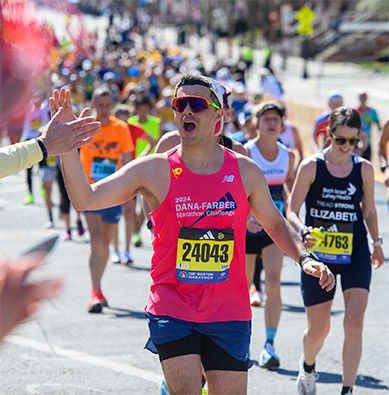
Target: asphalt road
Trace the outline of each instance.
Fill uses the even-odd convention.
[[[135,264],[130,268],[109,263],[103,281],[103,289],[111,305],[100,316],[86,313],[90,284],[87,260],[88,254],[88,234],[81,237],[75,235],[72,241],[63,241],[49,257],[48,263],[38,274],[43,277],[59,275],[65,280],[65,288],[60,296],[44,305],[38,316],[18,328],[0,347],[0,395],[40,394],[157,394],[162,375],[157,356],[143,349],[148,337],[148,330],[144,314],[150,283],[149,267],[152,248],[148,232],[143,230],[144,246],[133,249]],[[276,349],[281,358],[281,368],[273,373],[254,365],[249,372],[249,394],[295,394],[295,380],[302,348],[301,338],[306,322],[299,286],[299,270],[289,258],[285,258],[282,274],[283,313],[275,342]],[[26,207],[22,202],[26,189],[24,172],[0,180],[0,254],[15,257],[45,238],[64,231],[64,223],[58,219],[58,208],[55,208],[56,228],[51,230],[44,229],[46,214],[43,201],[39,194],[38,175],[35,170],[34,181],[36,203]],[[389,391],[389,332],[389,310],[387,302],[389,295],[389,267],[387,263],[373,275],[370,299],[365,322],[363,355],[355,390],[355,394],[383,394]],[[337,291],[333,311],[331,331],[317,360],[317,369],[319,373],[318,394],[340,394],[343,332],[342,325],[344,306],[341,292]],[[252,360],[257,361],[265,339],[263,308],[253,308]],[[389,239],[388,215],[385,204],[386,192],[382,184],[376,184],[376,200],[381,231],[385,241]],[[389,257],[389,245],[385,243],[385,253]],[[57,201],[56,192],[52,200]]]

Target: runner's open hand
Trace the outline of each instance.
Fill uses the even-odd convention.
[[[334,288],[335,284],[335,277],[326,265],[320,262],[310,259],[305,259],[302,264],[302,268],[305,273],[319,278],[319,284],[321,288],[326,290],[327,292]]]

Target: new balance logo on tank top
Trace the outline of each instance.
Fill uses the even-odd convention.
[[[269,161],[265,159],[259,150],[254,140],[252,140],[245,144],[245,145],[249,150],[251,157],[261,169],[263,172],[269,188],[272,197],[275,204],[282,214],[284,213],[283,186],[285,182],[289,168],[289,154],[287,148],[281,143],[277,141],[278,151],[278,155],[274,161]],[[258,236],[265,234],[264,229],[254,235],[260,235]],[[248,235],[253,235],[253,234],[247,231]]]
[[[159,208],[150,214],[154,229],[154,254],[152,259],[151,274],[153,281],[146,311],[156,315],[167,315],[184,320],[199,322],[211,322],[252,319],[245,273],[245,260],[244,255],[246,220],[250,209],[240,175],[237,158],[233,152],[224,148],[224,163],[219,171],[211,175],[201,175],[192,173],[185,165],[181,159],[176,148],[167,152],[171,172],[169,193]]]
[[[306,197],[306,225],[321,228],[324,237],[321,243],[313,250],[323,263],[349,264],[352,262],[352,256],[366,241],[366,230],[363,222],[360,204],[363,196],[363,185],[361,171],[362,161],[360,157],[352,154],[353,166],[351,173],[346,177],[334,177],[328,170],[325,161],[324,152],[319,152],[316,156],[316,176]]]

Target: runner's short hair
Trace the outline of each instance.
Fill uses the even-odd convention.
[[[140,95],[142,96],[138,96],[135,101],[135,106],[136,108],[142,105],[148,105],[151,109],[152,105],[151,101],[149,97],[144,95]]]
[[[185,85],[201,85],[207,87],[210,91],[210,99],[221,107],[219,108],[223,108],[223,99],[221,86],[215,81],[212,83],[210,78],[204,76],[191,74],[184,74],[180,79],[176,85],[174,91],[174,98],[177,94],[177,90],[181,87]],[[219,92],[219,95],[216,94]]]
[[[113,111],[115,117],[116,116],[122,114],[127,114],[129,117],[131,113],[131,108],[129,106],[122,104],[120,104],[115,107]]]
[[[104,86],[103,86],[96,88],[93,92],[92,96],[92,100],[95,101],[99,97],[106,96],[110,96],[113,100],[113,96],[111,91],[108,87]]]
[[[343,126],[347,126],[357,128],[359,133],[362,124],[360,115],[355,109],[348,107],[339,107],[333,110],[329,118],[329,131],[333,134],[337,127]]]

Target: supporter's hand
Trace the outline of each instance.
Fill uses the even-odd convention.
[[[44,257],[40,256],[25,258],[13,262],[9,261],[4,261],[0,262],[0,341],[16,326],[29,317],[37,311],[42,300],[52,297],[58,294],[62,285],[62,281],[58,279],[26,282],[27,275],[33,270],[42,265]]]
[[[59,123],[63,118],[65,111],[61,106],[45,128],[42,134],[39,138],[44,144],[47,150],[48,156],[52,156],[63,155],[89,143],[94,140],[93,135],[100,131],[101,122],[95,121],[94,117],[87,117],[85,116],[89,110],[87,109],[83,111],[79,118],[70,122],[64,123]]]
[[[320,262],[310,259],[305,259],[302,264],[302,268],[305,273],[319,278],[319,284],[321,288],[326,290],[327,292],[334,288],[335,284],[335,277],[326,265]]]
[[[252,233],[256,233],[260,232],[263,228],[259,223],[254,216],[251,215],[251,217],[248,221],[247,224],[247,230]]]
[[[375,246],[371,257],[371,261],[374,268],[376,269],[378,268],[384,264],[385,260],[382,248],[381,246],[377,246],[376,248]]]
[[[51,115],[52,118],[56,114],[60,107],[62,107],[64,111],[63,116],[63,121],[68,122],[73,121],[77,119],[73,111],[71,98],[71,94],[70,90],[66,90],[64,87],[60,91],[56,90],[53,91],[53,96],[49,98],[49,102]],[[84,114],[84,116],[86,115],[88,114]],[[88,111],[89,113],[89,108]]]

